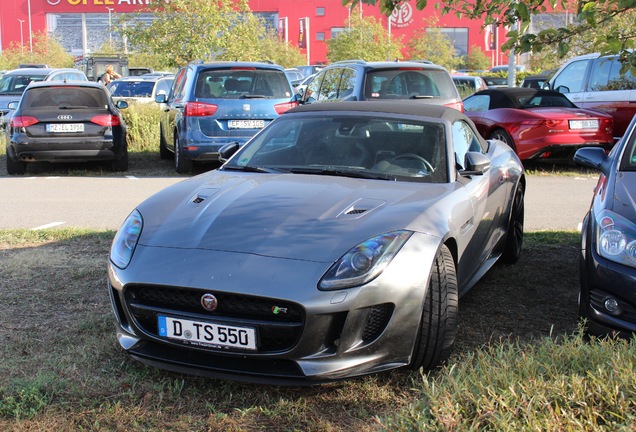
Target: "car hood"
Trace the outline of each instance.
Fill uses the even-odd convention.
[[[617,213],[636,224],[636,172],[626,172],[622,171],[617,173],[613,192],[610,188],[607,193],[611,193],[610,197],[613,197],[611,210]]]
[[[401,229],[408,229],[436,235],[450,222],[443,212],[443,207],[450,208],[449,195],[456,186],[449,184],[436,184],[364,180],[339,177],[293,174],[228,173],[221,171],[214,171],[171,186],[148,199],[138,207],[145,221],[139,244],[158,247],[217,250],[282,258],[324,262],[333,262],[355,245],[379,234]]]

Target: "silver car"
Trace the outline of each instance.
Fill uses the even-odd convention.
[[[458,301],[498,260],[513,264],[520,256],[523,237],[525,174],[516,153],[499,141],[483,141],[470,120],[454,108],[399,102],[343,102],[307,105],[284,113],[242,147],[233,142],[220,149],[223,167],[173,185],[142,202],[125,221],[113,241],[108,269],[109,286],[120,345],[138,361],[174,371],[255,382],[289,384],[326,382],[403,367],[431,369],[449,357],[457,328]]]

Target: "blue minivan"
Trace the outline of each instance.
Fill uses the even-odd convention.
[[[192,62],[178,71],[169,95],[158,95],[154,100],[163,107],[160,122],[160,155],[162,159],[174,158],[176,172],[187,173],[192,170],[194,162],[214,163],[219,161],[219,150],[223,145],[231,143],[243,144],[282,113],[298,105],[294,92],[282,66],[256,62],[216,62],[210,63]]]

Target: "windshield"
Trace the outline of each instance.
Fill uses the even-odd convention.
[[[305,174],[331,175],[389,180],[416,181],[442,183],[447,181],[445,124],[438,120],[420,121],[378,117],[376,113],[363,116],[343,113],[331,114],[322,113],[284,115],[276,120],[259,134],[234,157],[224,165],[223,169],[243,169],[253,171],[259,170]]]
[[[13,75],[5,75],[0,78],[0,95],[21,95],[29,84],[33,81],[42,81],[45,79],[45,75],[39,75],[21,74],[17,75],[11,74]]]
[[[114,80],[108,87],[112,96],[119,97],[151,97],[155,82],[149,81],[128,81]]]
[[[522,108],[549,107],[563,107],[574,108],[576,107],[566,96],[559,94],[541,94],[543,95],[523,96],[519,96],[517,99],[517,104]]]
[[[291,89],[288,78],[282,71],[272,70],[212,69],[201,71],[197,78],[195,93],[196,98],[238,99],[243,98],[265,98],[288,99],[292,96]]]
[[[40,109],[45,110],[51,107],[65,109],[108,109],[108,104],[105,92],[99,88],[88,87],[54,86],[49,87],[38,87],[29,89],[25,94],[22,100],[21,105],[23,110],[29,108],[35,111]]]
[[[414,97],[426,97],[447,99],[458,98],[457,91],[452,80],[446,71],[440,70],[433,70],[392,69],[384,70],[372,71],[368,73],[365,83],[365,97],[368,99],[408,99]]]

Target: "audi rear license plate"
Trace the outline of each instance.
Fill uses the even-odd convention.
[[[596,119],[592,119],[590,120],[570,120],[569,125],[570,129],[579,130],[585,129],[592,130],[598,130],[599,125],[599,121]]]
[[[256,351],[256,333],[254,328],[223,325],[215,323],[189,320],[164,316],[158,316],[158,331],[160,336],[178,340],[194,345],[214,347],[231,348]]]
[[[74,123],[72,124],[46,124],[46,132],[61,133],[67,133],[84,132],[84,123]]]
[[[228,120],[228,127],[231,129],[262,129],[265,125],[265,120]]]

